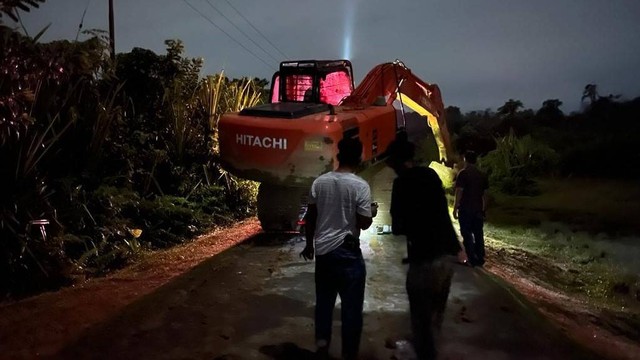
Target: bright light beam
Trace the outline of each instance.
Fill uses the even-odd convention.
[[[343,53],[342,55],[343,59],[351,59],[352,51],[352,42],[353,30],[355,23],[355,18],[356,0],[346,0],[345,19],[344,29],[343,44]]]
[[[351,56],[351,34],[345,34],[343,48],[343,53],[342,58],[345,59],[350,60]]]

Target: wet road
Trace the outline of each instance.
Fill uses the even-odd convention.
[[[207,260],[175,280],[124,309],[118,316],[89,330],[79,341],[61,352],[58,357],[68,359],[308,359],[313,349],[314,264],[300,259],[298,254],[304,246],[302,238],[265,235],[261,234],[236,247]],[[588,359],[590,355],[576,347],[546,321],[514,291],[483,270],[455,265],[455,274],[441,338],[441,359]],[[362,246],[368,273],[364,312],[364,326],[361,349],[362,359],[388,359],[398,351],[384,347],[388,340],[402,339],[409,334],[408,304],[404,287],[406,267],[399,262],[406,252],[402,238],[376,233],[376,227],[389,224],[388,211],[392,174],[388,169],[375,169],[371,175],[364,174],[372,185],[375,200],[380,203],[380,211],[370,231],[363,233]],[[340,353],[339,311],[335,311],[332,354],[337,357]]]

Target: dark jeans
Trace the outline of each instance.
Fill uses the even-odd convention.
[[[327,254],[317,256],[315,276],[316,288],[315,335],[317,344],[324,342],[328,347],[331,341],[332,319],[337,295],[340,294],[341,304],[342,336],[342,354],[345,359],[356,358],[358,353],[363,323],[362,317],[365,285],[366,271],[364,261],[360,251],[354,251],[340,247]]]
[[[434,332],[439,332],[443,321],[453,273],[451,260],[446,257],[442,257],[430,262],[410,263],[407,277],[406,286],[410,304],[411,321],[413,336],[413,343],[418,359],[436,359],[437,355]]]
[[[481,213],[477,213],[460,211],[459,216],[460,231],[463,238],[463,242],[468,261],[473,265],[484,265],[485,252],[483,232],[483,217]]]

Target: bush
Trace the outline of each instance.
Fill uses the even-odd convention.
[[[57,202],[56,189],[52,180],[62,173],[75,171],[84,166],[92,151],[86,140],[98,142],[104,129],[100,126],[108,121],[103,112],[111,110],[108,99],[113,93],[108,89],[103,97],[98,90],[100,81],[108,82],[104,59],[105,44],[95,37],[83,42],[68,43],[64,41],[41,44],[6,27],[0,26],[0,135],[0,179],[4,180],[0,192],[0,279],[0,292],[17,296],[28,294],[44,289],[53,289],[68,282],[71,262],[65,253],[63,239],[57,235],[64,225],[59,222],[57,209],[67,204]],[[43,225],[44,233],[34,221],[46,221],[49,225]],[[99,80],[96,73],[102,73],[103,77]]]
[[[479,160],[479,165],[488,175],[490,184],[499,190],[511,195],[535,195],[538,191],[534,178],[552,172],[559,160],[558,156],[555,151],[545,144],[536,140],[529,135],[519,138],[513,132],[497,141],[497,148]]]
[[[215,161],[217,120],[222,112],[257,104],[262,97],[263,82],[249,79],[229,80],[221,74],[200,80],[201,60],[184,58],[180,41],[167,41],[167,55],[136,49],[129,54],[119,55],[115,64],[109,60],[106,41],[98,36],[82,42],[63,41],[43,44],[0,25],[0,164],[0,177],[5,185],[0,190],[0,293],[21,296],[67,284],[76,276],[103,274],[125,264],[146,249],[160,248],[183,242],[217,224],[229,224],[236,218],[254,214],[256,183],[237,179],[221,170]],[[48,219],[45,241],[38,227],[29,225],[37,219]]]

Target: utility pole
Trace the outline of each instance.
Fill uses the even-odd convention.
[[[111,59],[115,61],[115,36],[114,21],[113,0],[109,0],[109,39],[111,55]]]

